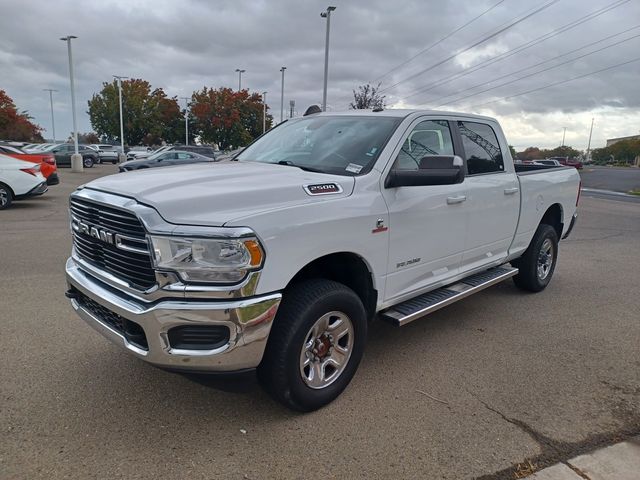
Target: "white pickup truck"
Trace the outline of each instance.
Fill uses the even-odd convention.
[[[230,162],[159,169],[106,176],[80,187],[69,199],[74,250],[66,265],[69,298],[74,309],[87,323],[133,355],[168,370],[199,372],[237,372],[256,368],[259,380],[275,398],[295,410],[315,410],[336,398],[350,382],[363,355],[369,322],[378,317],[400,326],[510,277],[522,289],[539,292],[549,284],[557,261],[559,240],[568,236],[575,222],[580,178],[574,167],[514,166],[504,134],[496,120],[481,116],[434,111],[389,110],[369,112],[322,113],[286,121],[255,141]]]

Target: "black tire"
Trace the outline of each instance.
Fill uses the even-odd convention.
[[[549,283],[553,275],[557,261],[558,253],[558,236],[554,227],[546,224],[540,224],[529,246],[523,255],[512,263],[513,266],[519,268],[519,273],[513,278],[515,285],[524,290],[532,292],[539,292],[545,289]],[[550,244],[552,250],[549,254],[544,253]],[[545,269],[546,260],[551,262]]]
[[[263,387],[277,400],[291,409],[306,412],[315,410],[329,403],[339,396],[353,378],[363,354],[367,335],[368,324],[366,311],[359,297],[350,289],[342,284],[330,280],[316,279],[302,282],[291,287],[284,293],[282,302],[273,325],[262,362],[258,368],[258,378]],[[336,377],[324,386],[311,388],[303,377],[302,356],[307,354],[305,346],[312,328],[324,317],[332,313],[343,314],[353,330],[344,337],[352,335],[350,353],[341,370],[334,368],[334,374],[338,372]],[[332,349],[342,341],[343,337],[334,343],[331,337]],[[329,350],[324,358],[328,357],[333,350]]]
[[[10,187],[0,182],[0,210],[6,209],[10,207],[13,199],[13,193]]]
[[[83,166],[86,168],[91,168],[94,166],[95,162],[93,158],[91,157],[84,157],[83,160]]]

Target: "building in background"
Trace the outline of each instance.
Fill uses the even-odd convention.
[[[640,140],[640,135],[633,135],[631,136],[621,137],[617,138],[609,139],[606,140],[606,146],[608,147],[618,142],[626,140]]]

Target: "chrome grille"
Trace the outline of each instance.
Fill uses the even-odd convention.
[[[78,198],[72,198],[70,204],[72,218],[88,227],[94,227],[99,231],[108,233],[114,242],[110,243],[84,230],[74,228],[73,233],[75,250],[81,259],[125,281],[134,288],[146,289],[155,285],[156,281],[146,237],[146,232],[140,221],[133,213]]]

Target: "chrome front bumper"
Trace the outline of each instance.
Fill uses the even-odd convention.
[[[192,371],[231,372],[257,367],[262,358],[272,323],[281,300],[281,293],[276,293],[258,297],[228,301],[206,301],[201,298],[195,301],[175,298],[144,304],[132,297],[109,286],[81,269],[70,257],[66,264],[66,278],[70,290],[78,292],[111,312],[139,325],[145,332],[148,350],[128,341],[125,335],[113,328],[93,310],[71,295],[71,305],[81,318],[96,330],[116,344],[121,346],[128,352],[150,363],[163,368]],[[185,325],[224,325],[230,329],[229,343],[213,350],[188,350],[171,348],[168,332],[171,328]]]

